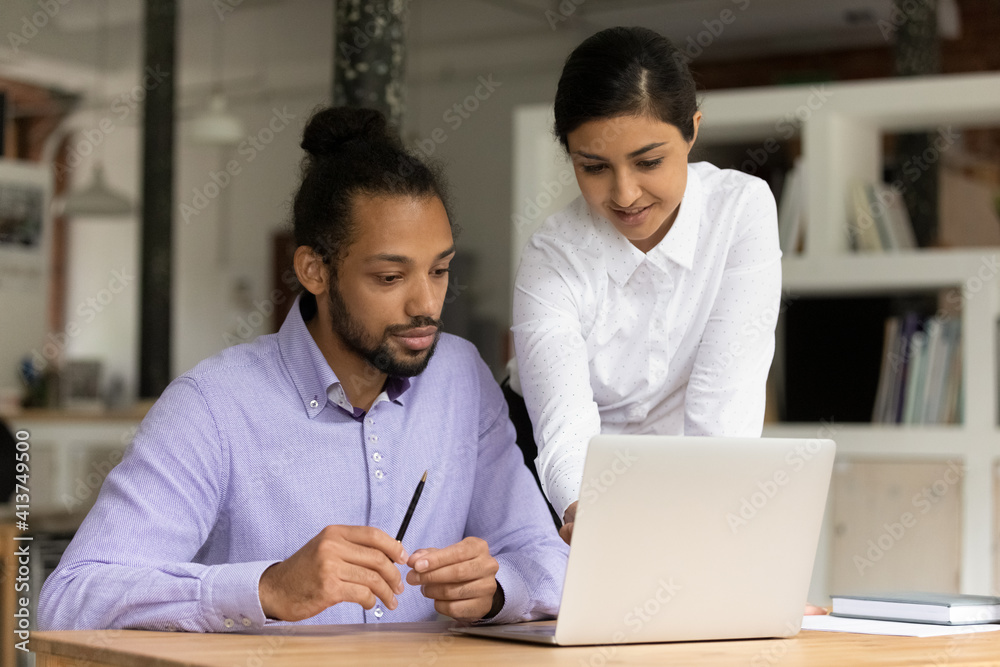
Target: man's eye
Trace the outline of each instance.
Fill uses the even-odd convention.
[[[437,276],[442,276],[446,275],[450,272],[450,268],[441,268],[443,269],[438,269],[434,270],[434,274]]]
[[[379,276],[379,281],[384,284],[391,284],[399,281],[400,277],[396,275],[390,275],[386,276]]]

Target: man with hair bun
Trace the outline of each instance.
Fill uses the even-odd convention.
[[[432,620],[440,613],[463,621],[514,622],[556,614],[567,554],[534,481],[522,460],[500,388],[470,342],[441,332],[441,314],[455,247],[442,176],[406,152],[380,113],[366,109],[327,108],[315,113],[304,131],[302,181],[294,199],[295,270],[303,289],[278,333],[226,349],[173,381],[147,415],[120,465],[109,474],[96,503],[41,592],[37,619],[42,629],[133,628],[211,632],[255,631],[269,623],[369,623]],[[428,477],[402,543],[393,539],[424,470]]]

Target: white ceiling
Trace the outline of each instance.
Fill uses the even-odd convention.
[[[658,30],[682,46],[700,40],[708,43],[700,57],[706,61],[759,55],[867,47],[887,43],[878,23],[890,20],[892,0],[411,0],[409,75],[413,81],[439,80],[486,71],[529,72],[558,69],[569,50],[585,36],[612,25],[643,25]],[[210,86],[213,42],[223,39],[224,76],[229,90],[325,85],[329,79],[333,20],[332,0],[228,0],[234,11],[220,14],[216,8],[227,1],[180,0],[180,51],[185,76],[180,88],[200,98]],[[37,0],[3,0],[0,7],[0,75],[28,77],[80,91],[92,88],[96,71],[133,80],[141,59],[142,1],[132,0],[76,0],[59,6],[59,11],[25,44],[13,44],[8,35],[22,33],[26,22],[41,11]],[[955,39],[961,32],[955,0],[940,0],[940,32]],[[103,57],[99,42],[108,45]]]

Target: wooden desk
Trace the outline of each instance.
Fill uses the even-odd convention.
[[[269,634],[259,635],[170,633],[143,631],[56,631],[32,633],[30,646],[37,654],[36,667],[313,667],[317,665],[405,665],[415,667],[462,665],[591,665],[598,667],[607,664],[777,667],[866,665],[893,666],[936,665],[994,667],[1000,665],[1000,632],[932,638],[912,638],[804,631],[794,638],[733,641],[562,648],[452,635],[447,621],[409,624],[281,627],[268,628]]]

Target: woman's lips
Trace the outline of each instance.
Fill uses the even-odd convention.
[[[426,327],[424,328],[410,330],[394,335],[399,339],[403,346],[415,351],[425,350],[433,344],[437,333],[437,327]]]
[[[646,222],[652,205],[642,207],[634,207],[626,209],[611,207],[611,210],[620,222],[627,226],[639,226]]]

